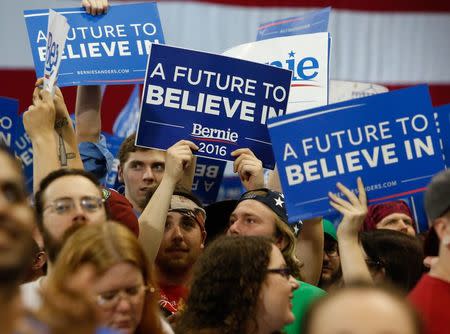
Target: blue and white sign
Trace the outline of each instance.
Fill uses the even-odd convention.
[[[105,186],[116,190],[120,193],[123,193],[124,189],[124,185],[118,180],[118,169],[120,162],[118,158],[119,149],[123,141],[123,138],[103,132],[102,134],[105,136],[107,149],[110,151],[114,158],[111,168],[108,172],[105,179]]]
[[[53,9],[57,12],[65,16],[70,26],[59,72],[58,86],[117,84],[143,83],[144,79],[146,64],[151,42],[158,43],[165,43],[156,2],[111,6],[107,14],[95,16],[86,13],[84,7]],[[46,58],[47,24],[49,13],[48,9],[41,10],[25,10],[24,14],[37,77],[42,77],[44,73],[44,63]]]
[[[319,11],[308,12],[299,16],[286,18],[265,23],[259,26],[256,41],[273,38],[287,36],[304,34],[308,34],[328,31],[328,25],[331,7],[327,7]]]
[[[337,192],[336,182],[340,182],[356,191],[356,176],[362,177],[370,204],[396,199],[424,191],[432,176],[445,167],[439,143],[430,97],[426,86],[419,86],[410,88],[353,100],[306,111],[300,114],[284,116],[267,121],[272,141],[282,186],[286,197],[289,216],[292,221],[326,215],[333,211],[328,202],[327,192]]]
[[[435,116],[437,123],[438,130],[441,141],[442,146],[442,150],[445,157],[445,163],[447,168],[450,167],[450,104],[434,108]]]
[[[197,159],[193,182],[192,190],[198,198],[199,197],[203,204],[204,205],[208,205],[216,202],[221,183],[225,170],[226,162],[218,160],[199,157]]]
[[[291,70],[293,72],[287,114],[322,106],[328,104],[329,65],[330,37],[328,33],[311,34],[281,37],[243,44],[226,51],[223,55],[257,62]]]
[[[11,149],[16,138],[16,130],[18,126],[19,119],[18,115],[18,111],[19,105],[18,100],[12,99],[10,98],[0,97],[0,143],[2,143]]]
[[[32,144],[30,139],[27,134],[23,125],[23,118],[19,115],[19,120],[17,124],[16,137],[13,148],[16,156],[21,160],[24,175],[27,189],[31,194],[33,191],[33,153]]]
[[[274,168],[274,159],[266,125],[267,118],[285,114],[288,99],[291,74],[288,70],[213,54],[161,45],[152,44],[144,89],[141,112],[137,136],[136,145],[145,147],[165,150],[178,141],[184,139],[191,140],[199,146],[198,156],[234,161],[231,152],[239,148],[250,148],[261,161],[266,168]]]
[[[115,122],[113,126],[113,135],[120,137],[125,138],[132,134],[136,132],[140,111],[140,86],[136,84],[126,104],[122,110],[117,117]]]

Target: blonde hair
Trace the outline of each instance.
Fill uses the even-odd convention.
[[[281,251],[286,263],[291,270],[293,276],[298,279],[301,279],[300,270],[302,264],[300,260],[296,257],[295,253],[297,240],[293,232],[290,228],[279,216],[274,213],[274,218],[276,230],[276,237],[281,237],[285,240],[286,244]]]
[[[126,262],[135,265],[142,273],[145,284],[151,288],[153,287],[150,264],[143,250],[134,234],[125,227],[115,222],[108,221],[106,223],[87,225],[81,228],[68,238],[63,247],[59,255],[50,278],[58,283],[66,281],[67,277],[75,272],[84,264],[92,264],[96,269],[98,274],[102,275],[113,266],[122,262]],[[142,318],[136,333],[161,333],[161,329],[156,297],[149,292],[146,293]]]

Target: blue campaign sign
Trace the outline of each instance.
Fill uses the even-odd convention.
[[[198,157],[197,159],[193,182],[192,190],[195,194],[201,200],[204,205],[208,205],[216,202],[222,179],[224,174],[226,163],[225,161],[216,160]]]
[[[124,189],[123,183],[119,182],[118,177],[118,168],[120,162],[118,158],[118,153],[121,145],[123,141],[123,138],[103,132],[102,134],[105,136],[107,148],[115,158],[114,158],[111,169],[108,172],[105,179],[105,186],[109,188],[115,189],[121,193],[123,193]]]
[[[82,7],[53,9],[65,16],[70,26],[59,71],[58,86],[117,84],[142,83],[144,79],[146,64],[151,42],[164,43],[164,39],[156,2],[131,4],[111,6],[107,14],[96,16],[88,15]],[[41,10],[25,10],[24,14],[37,77],[42,77],[44,73],[48,14],[48,9]]]
[[[327,7],[317,11],[309,12],[301,16],[291,17],[262,24],[258,27],[257,41],[262,40],[279,37],[303,34],[308,34],[328,31],[328,24],[331,7]]]
[[[23,125],[23,118],[19,116],[19,120],[17,124],[16,135],[16,139],[14,142],[13,148],[16,156],[21,160],[24,175],[27,189],[31,194],[33,191],[33,153],[31,141],[27,134]]]
[[[166,149],[178,141],[184,139],[193,140],[199,147],[198,156],[234,161],[230,154],[234,149],[249,147],[261,161],[266,168],[274,168],[274,159],[266,123],[268,118],[285,114],[288,99],[291,76],[291,71],[275,67],[223,56],[162,45],[152,44],[148,65],[136,142],[138,146],[160,149]]]
[[[0,97],[0,142],[6,145],[7,147],[12,148],[14,142],[16,137],[16,131],[18,124],[19,120],[18,115],[18,111],[19,105],[18,100],[13,99],[4,97]]]
[[[445,167],[439,142],[429,94],[427,86],[417,86],[410,88],[339,103],[269,120],[268,124],[283,189],[286,197],[289,216],[291,221],[326,215],[334,211],[328,203],[328,191],[337,192],[336,182],[340,182],[356,191],[356,177],[362,177],[370,204],[396,199],[424,191],[432,176]]]
[[[437,122],[437,124],[440,140],[441,138],[442,150],[445,157],[445,162],[447,169],[450,165],[450,104],[434,108],[435,115]]]
[[[113,127],[113,134],[119,137],[125,138],[132,134],[136,132],[139,117],[140,109],[140,86],[136,84],[126,104],[122,110],[117,117]]]

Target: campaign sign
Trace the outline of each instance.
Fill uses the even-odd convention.
[[[102,135],[105,136],[107,150],[108,149],[114,157],[114,159],[111,168],[109,169],[105,179],[105,186],[116,190],[120,193],[123,193],[124,189],[123,183],[119,182],[118,177],[118,170],[120,162],[118,158],[118,153],[121,145],[123,141],[123,138],[103,132],[102,131]]]
[[[53,9],[57,12],[65,16],[70,27],[68,32],[58,79],[58,86],[114,84],[142,83],[144,79],[146,63],[151,43],[164,43],[164,39],[157,6],[155,2],[143,3],[110,6],[107,14],[95,16],[86,13],[84,7]],[[42,10],[25,10],[24,14],[37,77],[42,77],[44,73],[44,64],[46,56],[48,9]]]
[[[441,141],[442,149],[445,159],[445,164],[447,168],[450,167],[450,104],[434,108],[435,116],[437,123],[438,130]]]
[[[18,113],[19,104],[17,100],[9,98],[4,97],[0,97],[0,142],[10,148],[12,148],[16,137],[16,130],[19,122]]]
[[[328,24],[331,7],[326,7],[324,9],[307,13],[303,15],[278,20],[265,23],[259,26],[256,41],[279,37],[303,34],[308,34],[328,31]]]
[[[31,194],[33,191],[33,152],[32,145],[31,141],[26,132],[23,123],[23,119],[20,115],[18,118],[16,137],[13,147],[15,154],[21,161],[27,189]]]
[[[329,99],[330,103],[336,103],[358,98],[365,97],[381,93],[384,93],[390,91],[385,86],[369,83],[335,80],[330,80],[329,85]]]
[[[216,202],[221,183],[224,173],[226,162],[218,160],[199,157],[197,159],[192,188],[192,190],[195,194],[202,201],[203,205],[208,205]]]
[[[329,59],[330,39],[328,33],[311,34],[282,37],[244,44],[233,48],[225,52],[224,55],[253,61],[291,70],[293,72],[287,114],[294,113],[299,111],[326,105],[328,101]]]
[[[120,137],[125,138],[136,132],[137,125],[139,117],[140,109],[140,86],[136,84],[126,104],[121,111],[117,117],[115,122],[113,126],[113,135]]]
[[[44,72],[44,78],[43,83],[44,89],[48,91],[54,95],[54,86],[57,80],[60,63],[66,40],[68,31],[70,27],[67,23],[67,19],[62,15],[50,9],[48,19],[47,39]]]
[[[337,192],[336,182],[340,182],[352,190],[356,190],[356,177],[362,177],[370,204],[392,200],[423,191],[433,175],[444,168],[444,162],[440,148],[429,94],[427,86],[418,86],[410,88],[348,101],[306,111],[300,114],[284,116],[267,121],[274,150],[282,186],[286,199],[290,220],[294,221],[328,214],[333,210],[329,203],[327,192]]]
[[[197,156],[234,161],[231,152],[239,148],[250,148],[261,161],[266,168],[274,168],[274,158],[266,124],[268,118],[285,114],[291,77],[291,72],[287,70],[213,54],[156,44],[152,44],[144,87],[136,145],[145,147],[165,150],[178,141],[184,139],[190,140],[198,145]]]

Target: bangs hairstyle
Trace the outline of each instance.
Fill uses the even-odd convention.
[[[135,236],[129,229],[115,222],[109,221],[102,224],[97,224],[87,225],[81,228],[68,238],[59,255],[54,268],[51,277],[57,284],[63,282],[70,275],[77,271],[83,264],[92,264],[96,269],[98,275],[102,275],[115,265],[124,262],[134,265],[139,269],[143,276],[144,282],[150,289],[154,287],[151,275],[151,269],[147,258],[143,250]],[[157,296],[150,291],[147,291],[145,298],[143,314],[141,321],[136,333],[160,333],[161,329],[160,320],[158,315]]]

